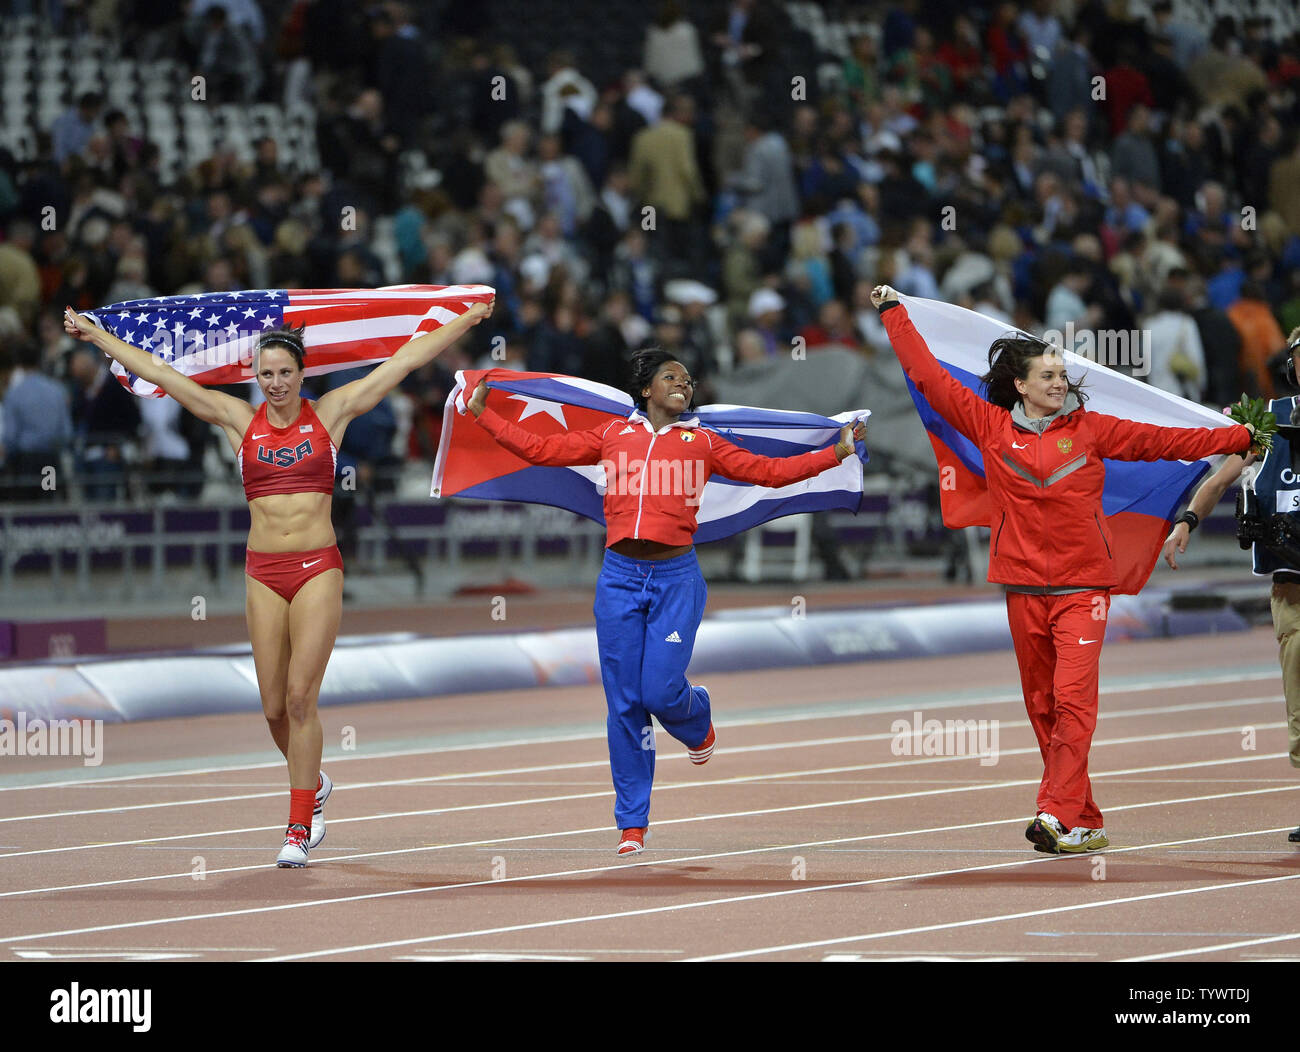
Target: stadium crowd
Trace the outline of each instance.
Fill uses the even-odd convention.
[[[1109,361],[1179,395],[1221,407],[1245,391],[1272,396],[1283,388],[1275,357],[1300,319],[1300,37],[1264,14],[1199,24],[1162,0],[1123,20],[1103,1],[824,3],[825,18],[859,25],[845,57],[818,50],[789,5],[761,0],[621,5],[608,47],[565,41],[556,4],[481,0],[473,5],[231,0],[9,1],[9,16],[33,13],[77,48],[113,36],[125,54],[173,56],[209,82],[209,100],[314,105],[320,170],[300,171],[273,138],[260,139],[250,160],[222,148],[173,179],[159,165],[159,148],[94,92],[80,95],[50,127],[39,128],[34,157],[0,151],[0,441],[9,497],[39,498],[41,466],[70,459],[85,497],[112,500],[145,486],[193,497],[202,489],[210,433],[170,400],[136,400],[108,376],[107,363],[63,336],[60,314],[138,297],[250,288],[370,287],[399,282],[492,284],[499,292],[494,318],[348,431],[343,453],[371,470],[433,455],[451,373],[473,362],[579,375],[621,387],[631,352],[647,344],[669,348],[698,378],[706,402],[731,370],[759,370],[798,347],[890,353],[868,294],[875,283],[972,307],[1034,332],[1135,334],[1126,360]],[[603,19],[610,5],[565,5]]]

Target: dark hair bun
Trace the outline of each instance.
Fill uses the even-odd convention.
[[[627,389],[633,398],[638,408],[644,411],[648,400],[641,392],[652,383],[660,368],[666,363],[679,361],[678,357],[661,348],[645,348],[635,352],[630,363],[630,383]]]

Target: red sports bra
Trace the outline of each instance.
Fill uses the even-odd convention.
[[[304,399],[298,416],[288,427],[276,428],[268,423],[266,402],[259,407],[245,435],[238,453],[238,461],[246,498],[250,500],[267,495],[307,492],[333,493],[338,452],[331,438],[315,413],[312,403]]]

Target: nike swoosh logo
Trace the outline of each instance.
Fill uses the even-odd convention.
[[[269,433],[262,434],[253,434],[251,437],[255,440],[267,437]]]
[[[301,565],[304,569],[309,568],[324,560],[322,559],[318,559],[311,562],[305,562]]]
[[[1086,645],[1099,642],[1099,640],[1085,640],[1081,637],[1079,640],[1079,645]]]
[[[1023,449],[1028,448],[1028,444],[1021,445],[1016,443],[1013,440],[1013,449]]]

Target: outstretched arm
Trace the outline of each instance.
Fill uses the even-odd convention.
[[[463,314],[433,331],[421,334],[408,342],[364,377],[328,392],[317,401],[315,410],[329,434],[338,436],[351,420],[371,410],[407,376],[432,360],[470,329],[492,313],[495,299],[488,303],[475,303]]]
[[[1253,435],[1251,428],[1239,424],[1224,428],[1172,428],[1138,422],[1097,413],[1093,417],[1097,453],[1104,458],[1129,461],[1191,460],[1217,454],[1244,454],[1252,447]]]
[[[604,434],[613,423],[585,431],[569,431],[545,437],[535,435],[500,416],[486,406],[488,387],[484,381],[480,381],[466,406],[477,418],[479,423],[499,444],[525,461],[536,465],[559,466],[593,465],[599,463]]]
[[[767,487],[780,487],[811,478],[834,466],[854,453],[854,443],[865,439],[866,429],[861,420],[852,425],[845,425],[836,444],[824,449],[788,457],[769,457],[753,454],[711,432],[705,432],[711,445],[713,469],[716,473],[734,480]]]
[[[201,420],[223,427],[237,451],[253,414],[250,404],[223,392],[204,387],[142,348],[133,346],[97,326],[68,307],[64,317],[65,332],[77,339],[90,343],[121,364],[125,369],[162,390]]]
[[[1200,485],[1189,503],[1187,510],[1194,515],[1198,523],[1216,506],[1228,488],[1239,479],[1244,469],[1259,458],[1252,454],[1245,457],[1234,455],[1227,457],[1219,469]],[[1162,554],[1171,569],[1178,569],[1176,554],[1185,553],[1192,529],[1187,522],[1178,522],[1173,528],[1162,549]]]

